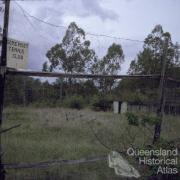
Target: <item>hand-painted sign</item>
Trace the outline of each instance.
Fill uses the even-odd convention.
[[[28,45],[29,47],[28,43],[27,43],[20,41],[9,38],[8,37],[7,50],[7,67],[10,67],[18,69],[25,69],[27,68],[28,58]]]
[[[28,43],[20,41],[10,38],[8,38],[7,47],[7,67],[9,67],[19,69],[25,69],[27,68],[28,58],[28,45],[29,47]],[[2,36],[0,33],[0,45],[2,41]]]

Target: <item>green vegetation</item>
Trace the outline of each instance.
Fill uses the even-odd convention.
[[[7,76],[5,96],[5,104],[6,106],[4,128],[8,128],[15,124],[22,124],[21,127],[3,134],[2,140],[4,151],[3,159],[5,163],[35,162],[62,159],[78,159],[91,156],[106,155],[112,150],[126,151],[128,147],[155,148],[152,144],[154,125],[160,120],[155,116],[143,114],[134,114],[129,112],[125,115],[115,115],[111,113],[113,100],[133,102],[140,104],[148,102],[152,104],[157,101],[157,92],[159,84],[159,80],[151,79],[125,79],[118,81],[111,78],[93,79],[57,78],[54,83],[45,82],[29,77]],[[90,41],[86,39],[86,33],[73,22],[69,26],[62,41],[49,49],[46,55],[49,61],[43,64],[43,71],[51,71],[60,70],[66,73],[86,73],[108,75],[117,75],[121,69],[121,65],[124,61],[124,53],[121,45],[114,43],[109,47],[106,54],[101,58],[97,57],[96,53],[90,46]],[[178,45],[173,44],[170,33],[164,32],[161,25],[157,25],[145,39],[142,52],[139,52],[136,59],[131,62],[129,70],[129,74],[156,74],[161,72],[162,62],[163,58],[167,58],[167,67],[166,75],[176,78],[179,74],[180,61],[180,53],[177,49]],[[119,179],[115,175],[113,170],[107,167],[107,162],[98,162],[96,163],[74,166],[52,167],[46,169],[18,170],[17,171],[9,170],[7,174],[8,179],[50,179],[78,179],[89,180]],[[170,143],[175,147],[180,146],[175,142],[180,136],[179,132],[180,122],[178,117],[166,117],[162,125],[162,131],[161,140],[157,146],[168,147]],[[148,167],[139,167],[135,159],[127,158],[143,175],[145,179],[149,176],[153,174],[154,170]],[[177,84],[170,84],[166,83],[167,87],[172,87],[176,88]],[[171,99],[171,95],[166,95],[167,99]],[[176,90],[174,92],[178,95],[180,91]]]
[[[134,114],[130,112],[127,112],[126,115],[129,125],[138,126],[139,125],[139,121],[138,117]]]
[[[74,109],[78,109],[79,110],[83,108],[85,104],[85,101],[82,96],[70,96],[69,98],[65,98],[63,101],[64,106],[70,108]]]
[[[137,55],[137,57],[131,62],[128,73],[132,75],[137,74],[141,74],[145,75],[152,74],[161,74],[162,64],[165,58],[167,63],[166,66],[166,75],[174,78],[178,78],[179,74],[180,60],[180,53],[178,47],[178,43],[173,43],[171,37],[171,33],[163,31],[163,27],[160,25],[156,25],[153,29],[150,34],[148,34],[144,41],[143,48]],[[140,102],[138,103],[147,102],[157,102],[157,93],[159,85],[159,81],[154,79],[146,79],[138,78],[136,79],[124,79],[121,81],[116,89],[116,95],[119,95],[123,101]],[[166,86],[171,88],[173,87],[177,87],[177,84],[168,84],[167,82]],[[172,93],[166,95],[168,100],[172,101]],[[178,90],[175,90],[176,94],[179,94]]]
[[[100,97],[95,96],[91,101],[91,108],[96,111],[108,111],[112,110],[112,105],[113,101],[112,99],[108,97],[104,97],[100,96]]]
[[[127,112],[125,115],[126,115],[127,119],[129,124],[135,126],[139,126],[140,124],[145,127],[148,125],[151,125],[152,126],[159,122],[161,120],[156,116],[151,114],[143,113],[138,112],[138,113]]]
[[[96,96],[98,102],[101,97],[103,97],[103,101],[108,101],[108,96],[113,95],[113,99],[124,101],[139,103],[145,103],[147,102],[152,103],[157,102],[158,96],[159,79],[129,79],[125,79],[118,81],[111,78],[91,79],[61,78],[63,79],[57,78],[55,82],[51,83],[47,82],[42,82],[38,79],[34,79],[29,77],[14,77],[8,76],[6,83],[6,104],[26,105],[35,104],[41,106],[55,106],[57,105],[64,106],[63,100],[67,101],[68,98],[73,99],[76,95],[78,100],[80,95],[86,102],[84,106],[89,107],[92,103],[91,99]],[[121,66],[125,59],[123,50],[121,44],[112,43],[107,50],[106,54],[101,58],[98,57],[95,52],[90,46],[90,41],[86,39],[86,33],[82,28],[78,27],[76,23],[72,22],[67,29],[62,42],[58,43],[48,50],[47,55],[48,61],[43,64],[43,71],[55,71],[60,70],[66,73],[84,73],[110,75],[115,75],[119,73],[121,69]],[[166,58],[167,60],[166,75],[175,78],[179,77],[180,71],[180,52],[178,48],[178,44],[172,43],[170,32],[164,32],[161,25],[156,25],[151,32],[145,39],[142,52],[138,53],[136,58],[131,62],[128,73],[132,75],[137,74],[160,74],[162,65],[162,59]],[[175,88],[174,93],[170,93],[166,94],[167,101],[172,101],[172,94],[180,95],[180,91],[176,88],[178,84],[167,82],[165,86]]]
[[[3,124],[4,129],[16,124],[21,124],[21,127],[12,130],[3,134],[2,139],[3,149],[5,153],[2,160],[6,163],[35,162],[63,159],[79,159],[83,157],[88,157],[106,155],[111,151],[106,148],[98,141],[89,127],[89,123],[100,140],[108,147],[113,150],[117,149],[126,151],[132,144],[138,147],[145,147],[152,142],[153,128],[152,126],[148,125],[148,130],[143,126],[131,126],[123,115],[117,115],[107,112],[94,112],[87,109],[81,110],[58,108],[25,108],[15,107],[11,108],[7,108],[4,115],[6,119]],[[109,168],[106,161],[99,161],[99,162],[77,165],[56,166],[43,169],[30,169],[8,170],[7,173],[7,179],[56,179],[94,179],[92,180],[118,179],[114,172],[114,170]],[[180,125],[179,117],[166,117],[162,129],[162,138],[167,142],[169,142],[180,137],[179,129]],[[129,159],[130,162],[145,176],[152,173],[146,168],[137,166],[136,161]]]

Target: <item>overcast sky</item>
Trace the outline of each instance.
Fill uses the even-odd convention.
[[[87,32],[98,34],[106,34],[112,36],[142,40],[148,35],[156,24],[161,24],[164,30],[171,33],[173,42],[180,42],[180,22],[179,24],[180,16],[180,0],[31,0],[19,1],[15,1],[24,8],[23,9],[32,15],[51,23],[68,27],[70,22],[75,21],[79,27],[83,28]],[[47,50],[57,43],[61,42],[65,32],[65,29],[61,28],[56,28],[39,22],[31,17],[24,15],[22,10],[17,5],[14,0],[11,1],[10,18],[9,37],[28,42],[29,44],[29,64],[27,68],[37,70],[41,69],[44,61],[46,61],[46,55]],[[142,49],[142,43],[113,39],[102,37],[95,37],[87,36],[87,39],[90,39],[92,43],[91,45],[99,56],[103,56],[106,52],[108,47],[114,42],[121,44],[125,55],[125,61],[122,67],[121,74],[126,73],[128,69],[130,61],[134,59],[139,51]]]

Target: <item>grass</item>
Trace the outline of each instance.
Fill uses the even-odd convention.
[[[21,127],[12,130],[2,135],[2,142],[4,154],[3,159],[4,163],[36,162],[63,159],[79,159],[83,157],[88,157],[102,155],[107,155],[109,152],[95,137],[88,124],[90,123],[95,132],[104,144],[112,149],[122,149],[126,150],[132,143],[138,146],[143,146],[152,142],[153,128],[150,127],[150,133],[145,129],[141,128],[141,131],[136,127],[129,126],[124,116],[115,114],[108,112],[94,112],[87,109],[78,111],[77,110],[58,108],[23,108],[17,107],[15,108],[6,108],[4,114],[3,128],[7,128],[17,124],[21,124]],[[43,169],[7,170],[7,179],[65,179],[101,180],[118,179],[113,169],[108,168],[108,164],[104,160],[96,163],[77,165],[69,165],[58,167],[52,167]],[[163,124],[162,133],[162,137],[168,140],[172,140],[180,137],[180,122],[177,117],[167,117]]]

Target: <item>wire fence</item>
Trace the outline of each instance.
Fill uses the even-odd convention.
[[[127,102],[128,106],[128,111],[133,112],[140,111],[156,113],[157,108],[159,103],[158,100],[158,87],[154,87],[151,91],[148,87],[145,87],[137,85],[137,90],[135,86],[134,92],[131,91],[131,87],[127,87],[123,88],[123,81],[117,81],[109,90],[108,85],[104,85],[104,90],[100,89],[97,84],[100,79],[84,79],[79,80],[76,78],[74,78],[74,82],[70,85],[67,78],[60,78],[52,83],[47,82],[49,81],[42,82],[38,79],[28,78],[24,76],[12,79],[11,75],[8,81],[7,79],[7,86],[5,92],[5,102],[6,106],[11,105],[20,105],[25,107],[31,105],[36,105],[56,107],[66,106],[67,101],[72,97],[72,102],[76,95],[77,97],[77,101],[83,101],[81,103],[88,107],[98,102],[92,102],[95,97],[100,100],[104,101],[105,105],[106,105],[105,109],[109,109],[113,112],[113,102],[117,100],[120,104],[123,102]],[[176,115],[180,113],[180,95],[179,86],[171,88],[166,88],[165,93],[165,101],[166,101],[164,110],[165,114]],[[146,82],[154,82],[154,80],[149,77],[149,80],[144,77]],[[133,81],[139,83],[138,78]],[[131,76],[129,77],[126,78],[132,78]],[[137,97],[130,97],[135,96]],[[171,80],[170,83],[171,86]]]
[[[8,171],[7,175],[9,179],[16,177],[16,179],[25,179],[27,174],[33,179],[51,179],[54,173],[55,179],[64,178],[69,172],[73,172],[78,175],[77,179],[83,178],[81,173],[84,171],[86,175],[90,173],[89,179],[115,179],[118,177],[108,168],[107,161],[107,156],[110,151],[116,151],[128,158],[126,151],[130,147],[135,149],[140,147],[147,148],[152,148],[153,137],[154,133],[154,125],[151,121],[147,126],[147,118],[155,119],[159,107],[162,103],[159,99],[159,86],[162,75],[158,74],[134,75],[114,75],[94,74],[81,74],[52,72],[29,71],[7,68],[6,75],[5,102],[4,123],[0,133],[2,134],[2,143],[6,152],[2,157],[4,167]],[[163,98],[164,103],[163,112],[165,116],[165,120],[162,127],[162,137],[174,147],[178,147],[179,139],[177,121],[180,111],[180,101],[179,80],[176,80],[171,77],[165,77],[165,82]],[[144,41],[135,39],[119,37],[103,34],[99,34],[88,32],[84,34],[91,39],[96,39],[92,43],[100,55],[105,57],[104,53],[111,42],[119,44],[127,41],[132,44],[123,43],[124,45],[134,47],[134,43],[138,43],[140,47]],[[34,48],[45,54],[55,41],[52,41],[54,34],[49,35],[51,44],[47,44],[48,38],[37,30],[36,24],[41,25],[41,23],[64,31],[66,27],[48,22],[29,14],[19,3],[14,2],[19,8],[25,20],[34,31],[38,37],[40,36],[47,40],[39,43],[44,48]],[[153,178],[154,172],[151,167],[141,166],[137,163],[137,159],[131,159],[134,166],[138,168],[142,178],[147,178],[150,172]],[[41,81],[39,77],[57,77],[56,81],[50,83]],[[139,115],[140,113],[141,120],[130,114],[133,119],[128,120],[127,114],[132,112]],[[37,168],[44,168],[49,166],[49,170],[41,172],[34,170]],[[33,56],[31,48],[30,58],[36,66],[37,61]],[[63,173],[57,175],[51,166],[58,166],[58,172]],[[78,165],[68,169],[66,165]],[[170,115],[171,122],[166,115]],[[18,169],[18,171],[11,171],[13,169]],[[117,114],[113,113],[118,109]],[[53,31],[57,33],[57,29]]]

